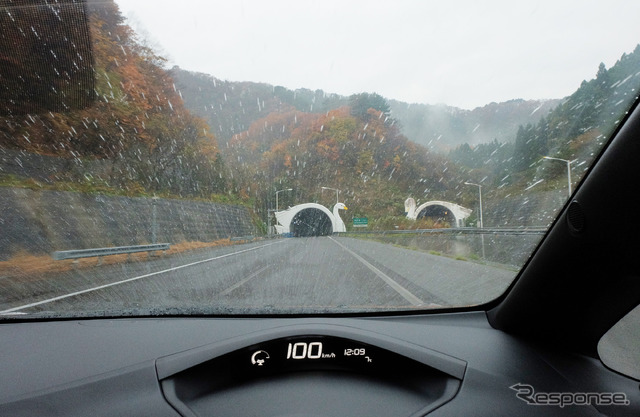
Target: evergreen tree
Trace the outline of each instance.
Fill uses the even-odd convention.
[[[368,94],[370,93],[361,93],[350,96],[349,101],[352,115],[366,121],[369,117],[368,110],[371,109],[376,110],[386,115],[390,114],[390,108],[385,98],[376,93]]]

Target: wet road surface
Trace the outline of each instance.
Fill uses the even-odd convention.
[[[166,257],[151,258],[147,261],[97,266],[93,268],[61,273],[31,282],[14,282],[10,277],[0,280],[0,315],[19,317],[28,314],[54,314],[69,315],[98,312],[108,315],[124,310],[131,314],[168,314],[195,313],[210,314],[337,312],[395,310],[409,310],[478,304],[500,296],[516,274],[510,270],[397,247],[372,241],[332,236],[267,240],[240,245],[203,250]]]

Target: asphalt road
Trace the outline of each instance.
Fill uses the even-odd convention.
[[[515,276],[513,271],[473,262],[453,259],[376,242],[342,237],[313,237],[270,240],[188,253],[117,265],[105,265],[31,280],[6,278],[0,280],[0,315],[18,317],[28,314],[46,315],[115,314],[119,311],[134,315],[195,313],[210,314],[337,312],[421,309],[478,304],[497,297],[504,291]]]

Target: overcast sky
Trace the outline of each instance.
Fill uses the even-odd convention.
[[[572,93],[584,79],[592,79],[601,61],[610,68],[622,54],[631,52],[640,41],[640,1],[618,0],[596,1],[487,1],[419,0],[413,1],[293,0],[289,1],[145,0],[116,0],[130,25],[145,36],[170,63],[189,70],[207,73],[224,80],[264,82],[293,89],[306,88],[347,95],[360,92],[376,92],[388,98],[414,103],[445,104],[469,109],[487,104],[517,98],[532,99],[561,98]]]

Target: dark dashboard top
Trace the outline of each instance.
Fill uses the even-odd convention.
[[[351,344],[327,345],[326,353],[337,353],[336,349],[374,349],[373,353],[386,352],[390,368],[406,360],[415,361],[428,369],[443,396],[455,394],[454,401],[442,399],[433,415],[494,415],[496,402],[500,403],[500,410],[515,415],[535,415],[539,410],[520,399],[514,387],[524,383],[539,392],[550,392],[569,385],[574,392],[593,392],[606,386],[624,394],[632,404],[640,404],[640,394],[635,383],[609,372],[598,360],[563,353],[537,346],[491,328],[483,312],[438,315],[376,318],[204,319],[127,319],[4,324],[0,326],[0,347],[4,357],[20,359],[1,361],[3,388],[0,397],[0,415],[25,415],[46,409],[50,415],[79,415],[91,408],[93,415],[112,415],[112,404],[117,403],[125,416],[139,413],[142,407],[151,407],[161,415],[176,415],[164,398],[173,398],[167,392],[172,389],[179,394],[181,386],[200,387],[210,384],[216,374],[201,369],[213,369],[225,355],[239,354],[246,365],[252,358],[248,353],[270,349],[269,356],[279,355],[284,362],[303,355],[303,344],[317,343],[304,355],[319,355],[317,342],[324,340]],[[418,385],[407,385],[410,379],[388,380],[353,368],[346,374],[335,367],[306,366],[299,369],[288,368],[262,377],[279,382],[282,392],[304,386],[304,377],[291,387],[283,375],[308,375],[310,381],[326,378],[339,381],[347,387],[365,382],[383,391],[407,394],[414,391]],[[233,392],[241,398],[248,392],[255,394],[269,385],[254,384],[255,376],[236,381]],[[548,409],[563,416],[578,411],[583,415],[597,415],[596,408],[589,405]],[[195,411],[211,397],[202,394],[196,397]],[[246,375],[246,369],[234,375]],[[25,345],[30,347],[25,358]]]

